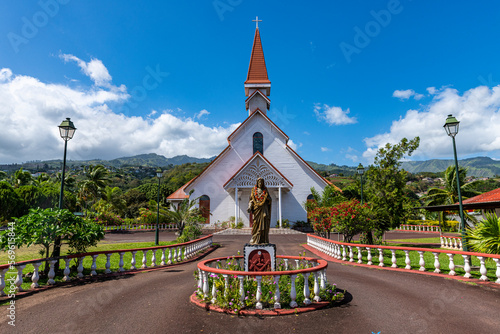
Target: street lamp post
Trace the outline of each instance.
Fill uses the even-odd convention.
[[[159,167],[156,172],[156,175],[158,179],[158,183],[157,202],[157,219],[155,233],[155,245],[159,245],[159,217],[160,197],[160,185],[162,173],[162,171]]]
[[[359,175],[360,175],[361,189],[361,204],[363,204],[363,178],[364,170],[365,170],[362,164],[360,163],[356,170]]]
[[[66,162],[67,146],[67,142],[72,138],[74,134],[76,129],[73,123],[70,118],[66,118],[59,126],[60,135],[64,142],[64,150],[63,165],[61,177],[61,186],[59,202],[59,209],[63,209],[63,198],[65,174]]]
[[[59,126],[60,136],[65,142],[64,146],[64,150],[63,165],[61,176],[61,187],[59,201],[59,209],[63,209],[64,188],[65,174],[66,162],[67,146],[67,142],[72,138],[74,134],[76,129],[73,123],[70,118],[66,118]],[[55,241],[54,248],[54,256],[60,256],[61,238],[57,237]],[[55,269],[58,270],[59,268],[59,263],[56,263]]]
[[[443,127],[444,127],[448,135],[452,138],[454,154],[455,168],[456,176],[457,188],[459,203],[459,211],[461,222],[461,233],[462,239],[463,251],[468,251],[468,246],[466,240],[465,226],[465,222],[463,214],[463,209],[461,192],[460,185],[459,174],[459,170],[455,140],[455,137],[458,132],[459,128],[459,121],[454,117],[450,114],[447,118],[445,123]]]

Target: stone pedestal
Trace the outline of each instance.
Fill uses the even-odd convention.
[[[276,244],[245,244],[243,253],[244,257],[244,267],[245,271],[276,271]]]

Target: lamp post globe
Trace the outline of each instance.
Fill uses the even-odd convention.
[[[468,251],[468,247],[466,239],[465,222],[463,212],[463,208],[461,192],[460,186],[459,171],[456,146],[455,137],[458,133],[459,127],[459,121],[454,117],[450,114],[447,118],[445,123],[443,127],[444,127],[446,132],[452,139],[454,154],[455,169],[456,177],[457,189],[459,204],[459,213],[461,221],[461,233],[462,239],[463,251]]]
[[[157,200],[157,219],[155,231],[155,245],[159,245],[159,217],[160,197],[160,184],[162,175],[162,171],[159,167],[156,171],[156,175],[158,179],[158,183]]]
[[[360,193],[361,197],[361,204],[363,204],[363,176],[365,169],[361,163],[360,163],[356,169],[357,173],[360,175],[361,191]]]

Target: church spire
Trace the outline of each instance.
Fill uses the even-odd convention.
[[[256,20],[252,20],[256,23],[256,28],[249,67],[246,81],[245,82],[245,96],[255,96],[254,92],[259,91],[260,95],[269,96],[271,83],[268,77],[262,45],[258,25],[261,21],[256,16]],[[246,104],[247,108],[251,114],[255,109],[250,106],[254,104],[248,98]],[[265,113],[265,109],[269,109],[269,104],[266,108],[258,108]]]

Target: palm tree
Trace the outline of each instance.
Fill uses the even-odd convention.
[[[109,172],[104,166],[100,165],[92,166],[94,165],[89,165],[84,168],[83,172],[84,180],[80,182],[79,187],[79,196],[82,204],[87,207],[88,201],[91,204],[104,197],[103,192],[106,186],[109,182],[108,176]]]
[[[444,188],[437,188],[435,187],[428,190],[427,195],[423,197],[426,206],[432,206],[454,204],[458,202],[458,193],[456,179],[456,170],[455,166],[449,166],[444,173]],[[479,192],[473,189],[473,182],[465,183],[467,170],[463,167],[459,167],[459,178],[461,186],[460,187],[462,198],[465,199],[481,194]],[[476,218],[469,215],[464,210],[464,217],[469,220],[475,223],[477,222]],[[446,219],[446,215],[443,210],[440,214],[440,220],[444,223]]]
[[[110,187],[106,186],[104,190],[103,195],[102,201],[106,202],[110,207],[111,210],[120,215],[124,215],[123,214],[126,208],[126,202],[123,198],[122,196],[123,194],[122,190],[118,187]]]
[[[16,171],[13,177],[13,184],[14,188],[17,188],[24,185],[29,185],[32,181],[33,179],[30,172],[26,171],[23,171],[23,168],[20,168],[20,169]]]
[[[166,215],[176,223],[178,230],[178,235],[181,236],[183,231],[187,224],[200,222],[205,221],[205,218],[201,216],[201,211],[194,206],[198,203],[199,198],[191,200],[189,198],[185,198],[177,207],[170,202],[170,210],[160,210],[160,215]],[[189,194],[190,196],[193,192],[193,189]]]
[[[68,174],[65,175],[64,185],[66,190],[71,191],[73,191],[76,185],[76,179],[68,173]],[[53,177],[53,182],[60,185],[61,183],[61,173],[56,173]]]
[[[490,214],[486,216],[486,219],[479,223],[473,230],[469,228],[468,233],[467,241],[472,251],[481,253],[494,254],[500,254],[500,219],[494,214]]]

